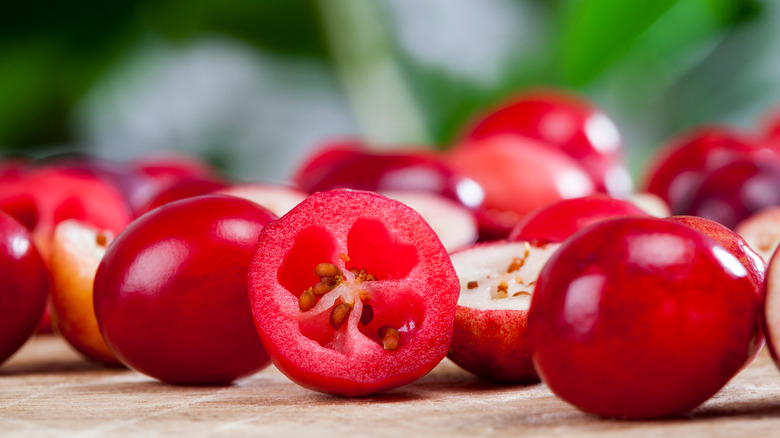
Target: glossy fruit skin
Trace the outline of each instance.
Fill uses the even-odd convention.
[[[550,148],[537,141],[517,136],[495,136],[479,141],[479,145],[461,144],[449,152],[448,163],[457,171],[476,181],[485,192],[484,206],[476,213],[480,224],[480,240],[495,240],[505,238],[523,217],[538,208],[556,201],[590,195],[596,191],[590,178],[579,164],[561,151]]]
[[[120,360],[129,367],[165,382],[179,384],[224,384],[257,371],[270,363],[255,330],[248,302],[246,280],[247,268],[261,228],[275,217],[268,211],[246,200],[222,195],[208,195],[172,202],[143,215],[128,226],[109,247],[97,271],[94,286],[94,306],[98,324],[105,340]]]
[[[58,223],[68,219],[77,219],[99,228],[118,233],[129,223],[133,216],[121,193],[108,183],[91,173],[80,169],[43,166],[27,169],[15,178],[0,181],[0,208],[15,217],[19,217],[31,230],[39,250],[46,259],[48,256],[54,229]]]
[[[754,285],[754,289],[760,300],[764,301],[764,285],[766,277],[767,264],[764,260],[756,251],[752,249],[742,237],[730,229],[712,220],[696,216],[672,216],[665,219],[666,220],[682,224],[702,233],[720,245],[740,261],[747,271],[748,277]],[[765,344],[765,334],[762,328],[762,321],[759,317],[755,322],[754,336],[746,365],[753,361],[758,355]]]
[[[457,310],[452,345],[448,357],[461,367],[473,374],[491,381],[502,383],[524,384],[537,383],[539,379],[531,360],[531,350],[527,340],[527,310],[495,310],[475,309],[459,306]]]
[[[49,287],[49,277],[46,267],[37,250],[27,229],[9,215],[0,212],[0,276],[3,280],[0,289],[0,364],[19,349],[34,332],[43,314]]]
[[[296,173],[293,181],[303,190],[309,193],[340,188],[346,188],[379,192],[388,191],[420,191],[433,193],[453,200],[472,210],[480,208],[484,198],[483,190],[471,179],[455,171],[436,154],[419,149],[397,149],[390,151],[372,151],[357,141],[332,145],[321,150],[306,161]]]
[[[766,261],[752,248],[748,244],[741,236],[727,227],[719,223],[709,219],[697,216],[691,216],[680,215],[667,217],[665,220],[683,224],[704,234],[712,239],[727,250],[741,262],[748,272],[749,276],[759,291],[763,286],[767,265]]]
[[[334,190],[313,194],[278,220],[268,224],[260,234],[257,251],[249,267],[249,294],[257,329],[265,347],[277,368],[295,382],[312,390],[343,396],[360,396],[394,388],[414,381],[429,371],[445,357],[450,344],[459,289],[458,279],[448,255],[432,230],[416,212],[400,203],[371,192]],[[318,282],[313,268],[322,262],[335,264],[346,276],[350,268],[364,268],[377,279],[362,283],[349,279],[344,289],[335,289],[320,298],[315,308],[301,312],[298,299],[306,289]],[[358,287],[367,297],[354,298],[354,306],[347,321],[335,331],[328,321],[339,290],[354,293]],[[379,328],[386,325],[398,328],[401,342],[396,349],[385,350],[377,333]],[[367,325],[360,321],[368,303],[373,309],[371,320]]]
[[[564,152],[583,166],[594,182],[597,190],[615,195],[623,195],[632,191],[631,179],[624,162],[622,141],[614,121],[592,103],[581,97],[560,90],[546,89],[538,89],[524,92],[509,99],[476,120],[464,135],[466,139],[480,140],[499,135],[512,134],[534,139]]]
[[[563,200],[542,207],[527,215],[510,233],[508,240],[517,241],[521,240],[544,243],[549,242],[562,242],[577,231],[591,224],[611,218],[623,216],[649,216],[644,211],[631,202],[614,198],[604,194],[596,194],[588,196]]]
[[[681,414],[690,411],[713,395],[739,371],[750,355],[756,321],[761,310],[761,300],[742,265],[722,247],[706,236],[683,225],[655,218],[620,218],[593,225],[577,233],[564,243],[542,270],[529,313],[529,338],[532,344],[534,364],[543,379],[554,393],[583,410],[606,417],[633,419],[655,418]]]
[[[198,181],[210,181],[225,184],[214,168],[207,163],[196,157],[182,154],[169,154],[141,156],[127,163],[127,170],[131,177],[132,186],[127,194],[127,199],[136,215],[140,215],[163,203],[211,192],[215,186],[209,188],[206,184],[196,183],[189,188],[181,187],[177,188],[167,195],[162,194],[182,182],[191,180]],[[163,198],[158,201],[153,200],[159,197]],[[196,189],[199,184],[201,189]],[[177,194],[181,196],[171,196]]]
[[[774,156],[763,159],[747,158],[737,159],[713,171],[702,179],[700,186],[694,193],[690,202],[688,214],[707,218],[720,223],[730,228],[734,228],[740,221],[763,209],[771,206],[780,205],[780,159]]]
[[[304,159],[296,170],[291,180],[304,190],[324,179],[336,168],[368,151],[364,142],[357,138],[346,138],[348,139],[331,140],[317,146],[311,154]]]
[[[150,211],[158,207],[174,201],[196,196],[209,194],[228,187],[227,183],[211,178],[188,178],[179,180],[160,188],[158,192],[149,199],[148,203],[138,209],[140,214]]]
[[[643,184],[647,191],[657,195],[667,202],[674,215],[689,215],[693,213],[690,207],[691,198],[700,185],[703,179],[712,172],[735,160],[757,156],[761,157],[775,155],[767,148],[762,146],[757,139],[724,126],[713,125],[699,127],[682,133],[669,140],[654,158],[648,168]]]

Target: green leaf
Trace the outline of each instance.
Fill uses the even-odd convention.
[[[579,2],[570,3],[571,7],[568,11],[564,11],[560,48],[558,52],[560,71],[564,83],[574,86],[582,86],[597,76],[613,62],[627,52],[638,38],[675,4],[678,0],[631,1],[621,0],[584,0]]]

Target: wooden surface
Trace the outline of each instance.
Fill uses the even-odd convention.
[[[580,412],[552,395],[543,384],[521,387],[491,385],[479,381],[446,360],[430,374],[410,385],[370,397],[347,399],[324,395],[298,387],[274,369],[270,368],[227,387],[180,387],[163,384],[130,370],[105,368],[84,361],[60,339],[50,335],[36,337],[0,368],[0,436],[64,436],[68,437],[171,436],[203,437],[220,436],[300,437],[305,436],[371,437],[548,436],[628,436],[660,437],[780,436],[780,374],[766,352],[713,398],[695,411],[683,417],[660,421],[630,422],[600,419]]]

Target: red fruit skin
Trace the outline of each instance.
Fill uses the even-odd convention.
[[[156,202],[154,206],[149,205],[165,191],[183,181],[192,180],[222,182],[215,169],[205,162],[196,157],[179,154],[164,154],[139,157],[129,162],[126,171],[129,177],[124,182],[126,197],[135,215],[139,216],[152,208],[177,199],[209,193],[214,190],[207,188],[200,190],[190,190],[178,197],[165,195],[166,199]],[[181,193],[186,190],[176,189]]]
[[[762,327],[766,337],[766,345],[776,366],[780,369],[780,324],[777,324],[780,320],[777,315],[779,309],[777,296],[780,289],[780,257],[776,250],[769,260],[766,275],[766,279],[763,292],[764,300],[763,304]]]
[[[759,254],[749,246],[741,236],[730,229],[719,223],[708,219],[696,216],[688,216],[680,215],[666,218],[664,219],[685,225],[705,234],[726,249],[740,261],[745,267],[756,288],[760,290],[763,286],[767,264]]]
[[[632,183],[624,161],[621,138],[613,120],[590,102],[580,97],[557,90],[538,89],[529,91],[514,97],[485,114],[473,124],[464,137],[473,140],[480,140],[499,135],[510,134],[519,135],[541,141],[545,144],[562,151],[581,164],[594,181],[597,190],[615,195],[622,195],[632,192]]]
[[[27,229],[7,214],[0,212],[0,276],[2,283],[0,290],[0,363],[4,362],[19,349],[34,332],[43,314],[49,287],[49,277],[46,266],[40,256]]]
[[[261,227],[276,217],[262,207],[243,199],[221,195],[208,195],[172,202],[142,216],[129,225],[109,247],[97,271],[94,286],[94,307],[100,330],[107,343],[122,362],[133,369],[165,382],[177,384],[224,384],[253,373],[268,365],[269,360],[255,331],[249,306],[246,281],[247,270]]]
[[[292,177],[292,181],[304,190],[308,191],[305,187],[311,187],[327,177],[334,169],[366,152],[366,149],[363,142],[358,139],[343,139],[345,140],[332,141],[319,146],[310,156],[305,159]]]
[[[768,146],[777,152],[780,152],[780,108],[773,108],[764,115],[761,120],[759,130],[762,134],[762,138],[767,142]]]
[[[297,384],[316,391],[343,396],[361,396],[398,387],[414,381],[435,367],[445,356],[450,345],[459,290],[458,279],[446,250],[421,216],[405,205],[371,192],[334,190],[313,194],[278,220],[268,224],[260,234],[257,250],[250,265],[249,282],[250,299],[258,332],[265,347],[277,368]],[[299,296],[319,279],[313,274],[314,267],[321,262],[333,263],[344,272],[351,268],[364,268],[377,277],[376,281],[361,283],[368,293],[374,316],[370,325],[361,325],[362,300],[356,299],[348,320],[335,332],[328,323],[329,306],[323,313],[314,315],[299,311]],[[389,324],[401,332],[399,348],[389,351],[384,349],[377,334],[377,328]],[[349,262],[340,257],[341,252],[349,257]]]
[[[520,310],[504,309],[500,310],[484,309],[476,309],[458,305],[456,312],[452,343],[448,357],[455,363],[471,373],[495,382],[524,384],[537,383],[539,379],[531,360],[531,350],[527,340],[527,324],[528,310]]]
[[[513,229],[508,238],[511,241],[524,241],[544,243],[553,242],[562,242],[577,231],[591,224],[612,218],[624,216],[649,216],[648,214],[631,202],[614,198],[603,194],[595,194],[578,198],[562,200],[555,203],[544,206],[529,214]]]
[[[718,222],[730,228],[734,228],[740,221],[763,209],[771,206],[780,205],[780,159],[774,155],[760,159],[752,157],[737,159],[713,171],[703,178],[697,190],[693,193],[688,210],[690,215],[705,217]]]
[[[691,197],[708,174],[735,160],[756,155],[760,157],[774,155],[771,151],[761,145],[756,139],[723,126],[703,126],[679,135],[669,140],[652,161],[647,171],[643,185],[648,192],[658,195],[668,203],[673,214],[678,215],[692,214],[690,207]]]
[[[132,215],[127,204],[119,191],[110,184],[91,173],[82,169],[41,166],[42,167],[21,168],[0,180],[0,210],[4,211],[18,220],[30,230],[34,241],[45,263],[49,261],[53,233],[57,224],[67,219],[78,219],[90,225],[117,233],[131,221]],[[52,329],[48,308],[41,321],[39,332],[50,333]]]
[[[196,196],[209,194],[228,187],[227,183],[210,178],[188,178],[176,181],[167,186],[161,188],[148,202],[148,203],[139,209],[140,214],[150,211],[162,205],[175,201]]]
[[[27,170],[16,178],[0,180],[0,209],[20,218],[27,225],[32,227],[32,233],[42,255],[47,258],[54,229],[57,224],[66,219],[76,219],[98,228],[118,233],[131,221],[132,215],[122,195],[112,186],[94,175],[81,170],[52,167],[42,167]]]
[[[728,228],[712,220],[695,216],[673,216],[665,219],[674,222],[682,224],[701,232],[723,247],[739,260],[746,269],[749,277],[760,300],[764,301],[764,286],[766,274],[767,264],[757,252],[752,249],[742,237]],[[755,322],[754,337],[746,366],[757,357],[765,343],[765,334],[762,328],[762,321],[759,317]]]
[[[499,136],[480,141],[479,146],[461,145],[453,149],[448,156],[448,163],[457,171],[476,181],[483,188],[485,195],[484,207],[476,213],[480,223],[480,235],[482,240],[495,240],[505,238],[523,217],[538,208],[557,201],[593,194],[595,189],[591,180],[579,164],[562,152],[548,147],[534,140],[513,136]]]
[[[433,193],[453,200],[473,211],[481,206],[484,198],[483,191],[474,181],[455,171],[436,154],[417,149],[399,149],[389,152],[377,152],[371,151],[355,142],[338,145],[323,150],[320,154],[313,157],[297,172],[294,182],[308,193],[343,188],[381,192],[392,191],[419,191]]]
[[[529,312],[529,334],[536,369],[553,392],[582,410],[606,417],[638,419],[672,416],[690,411],[713,395],[739,371],[748,359],[755,333],[755,323],[761,311],[761,300],[747,274],[734,257],[711,239],[684,225],[653,218],[620,218],[596,224],[580,231],[567,240],[543,268]]]

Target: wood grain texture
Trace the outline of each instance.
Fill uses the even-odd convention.
[[[199,437],[228,436],[234,437],[253,436],[293,437],[316,436],[384,437],[565,436],[695,437],[749,436],[762,437],[780,434],[780,373],[765,352],[713,398],[690,414],[669,420],[632,422],[605,420],[581,412],[552,395],[544,385],[518,386],[491,385],[480,381],[446,360],[427,376],[410,385],[373,396],[351,399],[328,396],[297,387],[272,367],[227,387],[187,387],[167,385],[127,369],[109,369],[84,361],[60,339],[53,336],[37,336],[0,368],[0,436],[64,436],[71,437],[176,436]]]

